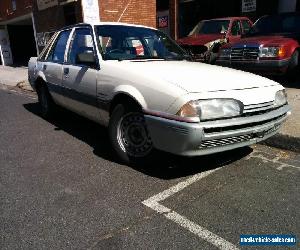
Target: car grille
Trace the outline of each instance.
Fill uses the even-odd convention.
[[[276,124],[271,128],[269,128],[269,129],[259,133],[255,133],[237,136],[234,136],[221,139],[216,139],[203,141],[198,147],[200,149],[204,149],[216,147],[225,146],[240,143],[250,141],[251,139],[255,139],[262,138],[278,130],[279,129],[281,124],[279,123],[280,124]]]
[[[243,116],[248,116],[257,115],[272,111],[273,110],[277,108],[274,106],[274,102],[266,102],[264,103],[249,105],[245,105],[244,108],[243,112]]]
[[[199,149],[209,148],[216,147],[224,146],[232,144],[239,143],[251,140],[253,137],[253,135],[249,134],[247,135],[235,136],[226,138],[224,139],[216,139],[203,141],[199,146]]]
[[[231,59],[232,61],[249,60],[257,60],[259,56],[259,48],[257,47],[246,47],[242,48],[232,48],[231,53]]]
[[[230,131],[233,131],[241,129],[248,129],[253,127],[262,125],[266,124],[270,122],[275,122],[286,116],[286,114],[285,114],[278,116],[271,119],[256,122],[248,123],[240,125],[233,125],[224,127],[220,127],[204,128],[204,131],[206,134],[219,133]]]

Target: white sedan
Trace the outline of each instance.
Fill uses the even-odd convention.
[[[278,83],[256,75],[236,70],[189,61],[189,57],[176,43],[163,33],[153,28],[121,23],[99,23],[95,25],[83,24],[67,27],[57,32],[38,58],[31,58],[29,62],[29,80],[32,86],[37,92],[43,116],[48,117],[53,114],[57,104],[108,127],[111,144],[121,159],[126,162],[135,162],[150,156],[154,149],[170,152],[175,154],[189,156],[204,155],[246,146],[265,139],[275,134],[290,113],[290,109],[284,88]]]

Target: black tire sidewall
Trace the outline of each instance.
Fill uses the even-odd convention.
[[[114,109],[111,116],[108,129],[109,129],[109,135],[111,144],[114,150],[122,161],[123,162],[128,164],[129,163],[133,164],[140,163],[144,162],[151,156],[153,149],[145,156],[141,157],[137,157],[131,156],[126,153],[126,151],[123,151],[118,141],[118,129],[119,123],[122,118],[123,117],[130,112],[134,112],[137,110],[133,110],[129,108],[127,108],[123,105],[122,104],[118,104]]]
[[[299,56],[299,52],[297,49],[292,55],[290,62],[289,68],[287,72],[287,75],[290,80],[296,80],[300,72]]]
[[[38,94],[38,98],[41,109],[41,115],[45,118],[49,118],[51,115],[53,108],[53,103],[51,97],[47,88],[45,85],[43,85],[39,87]],[[46,101],[47,102],[47,106],[45,107],[42,103],[42,99],[43,97],[45,102]]]

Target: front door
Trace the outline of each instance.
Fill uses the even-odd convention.
[[[238,20],[234,20],[236,21],[233,21],[230,31],[230,33],[228,37],[229,42],[234,43],[240,40],[241,38],[242,29],[241,31],[240,21]]]
[[[82,27],[74,30],[67,55],[66,63],[63,66],[63,83],[65,100],[64,98],[64,105],[68,108],[88,118],[96,121],[100,121],[100,113],[97,104],[97,64],[88,64],[80,61],[80,56],[86,56],[93,55],[95,59],[95,48],[92,36],[92,30],[88,27]]]

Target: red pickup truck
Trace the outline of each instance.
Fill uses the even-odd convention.
[[[182,38],[176,41],[181,45],[182,49],[183,48],[191,54],[195,61],[199,61],[213,63],[218,55],[218,52],[221,46],[229,42],[235,42],[240,40],[241,35],[249,31],[253,23],[246,17],[226,17],[224,18],[213,19],[207,20],[203,20],[198,23],[190,33],[188,37]]]
[[[286,74],[290,76],[295,76],[299,74],[300,34],[300,13],[295,12],[293,13],[287,13],[264,16],[257,21],[247,34],[243,35],[240,41],[227,44],[222,47],[218,55],[217,64],[241,69],[270,75],[282,75]]]

